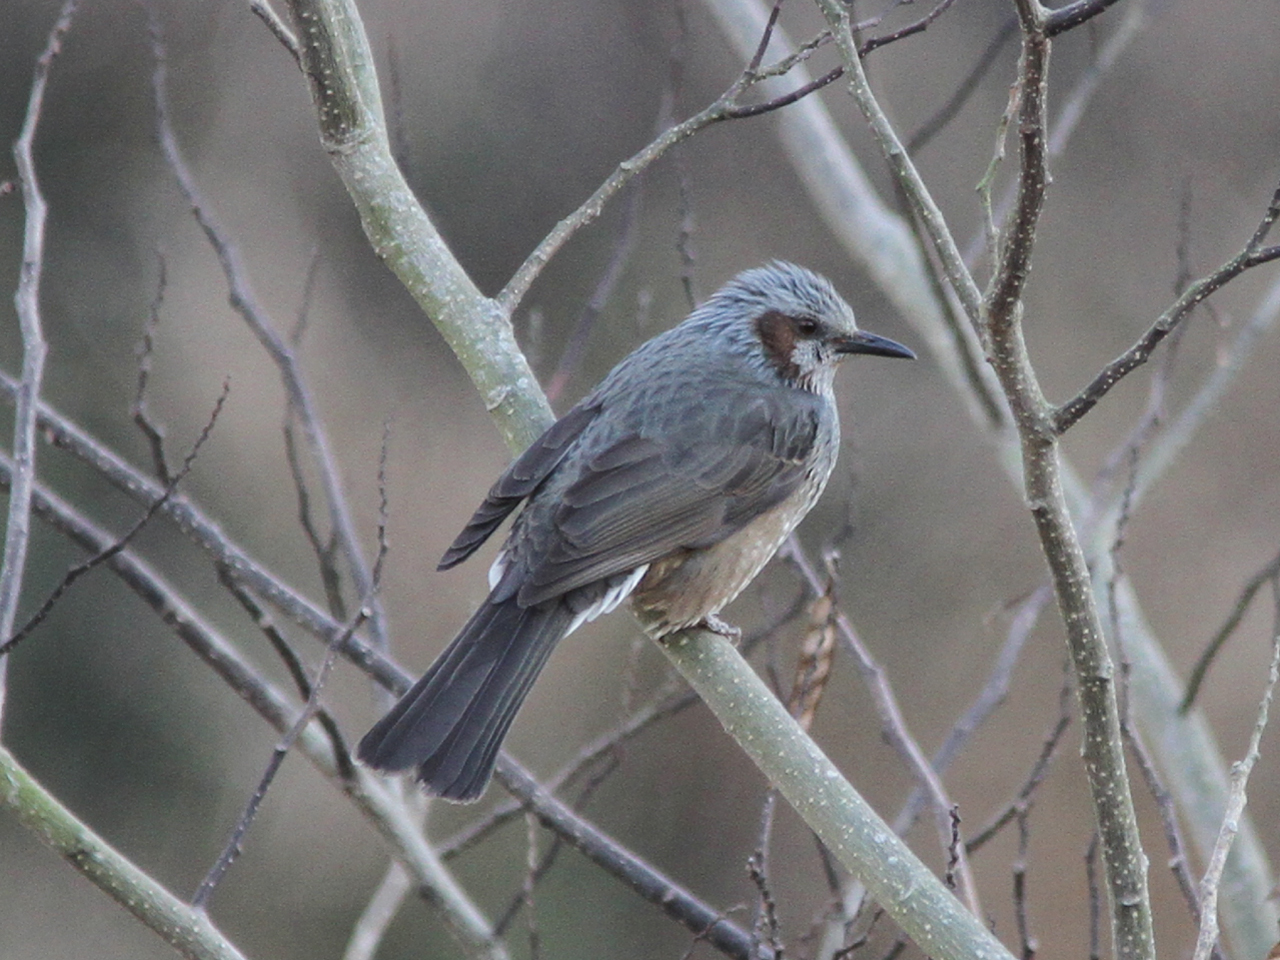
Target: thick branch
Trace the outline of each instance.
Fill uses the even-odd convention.
[[[848,870],[861,879],[876,900],[927,955],[955,960],[1011,956],[980,919],[968,911],[859,795],[771,691],[724,637],[701,630],[687,630],[666,639],[662,650],[708,704],[726,730]]]
[[[182,902],[132,862],[119,853],[64,806],[24,769],[9,752],[0,746],[0,803],[12,810],[27,828],[83,875],[127,909],[145,925],[160,934],[172,947],[191,960],[244,960],[244,955],[216,928],[205,913]]]
[[[301,732],[296,745],[309,761],[357,805],[388,840],[427,898],[440,906],[447,925],[465,942],[492,960],[505,960],[505,952],[495,940],[487,922],[423,838],[419,824],[389,792],[380,778],[359,767],[354,778],[348,775],[350,768],[335,757],[333,742],[319,723],[311,723]],[[296,722],[299,711],[288,697],[261,676],[249,662],[149,565],[126,549],[115,553],[105,562],[220,679],[278,731],[284,732]],[[37,484],[32,505],[39,516],[86,551],[104,553],[116,540],[58,497]],[[400,668],[383,660],[385,670],[403,690],[410,679]],[[13,472],[11,460],[0,454],[0,484],[7,484]],[[128,889],[103,888],[113,896],[128,894]],[[379,658],[377,651],[370,651],[369,657]]]
[[[310,80],[323,144],[355,204],[372,248],[409,290],[463,364],[508,445],[512,450],[524,450],[552,420],[551,410],[515,340],[508,313],[495,301],[482,295],[456,259],[406,183],[395,162],[382,109],[373,58],[357,9],[351,0],[290,0],[289,6],[298,29],[305,72]]]

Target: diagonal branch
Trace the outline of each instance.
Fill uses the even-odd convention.
[[[1087,387],[1053,413],[1053,428],[1059,434],[1065,433],[1086,414],[1123,378],[1147,362],[1157,346],[1189,316],[1195,307],[1229,282],[1250,268],[1280,259],[1280,246],[1264,246],[1263,242],[1280,214],[1280,187],[1277,188],[1263,217],[1250,240],[1238,254],[1210,274],[1190,285],[1186,290],[1129,349],[1105,366]]]
[[[378,777],[357,766],[354,778],[335,752],[335,745],[319,723],[312,723],[300,732],[296,745],[318,771],[337,786],[376,827],[414,877],[423,897],[440,906],[447,925],[459,938],[495,960],[505,960],[505,952],[495,940],[488,923],[421,835],[419,823]],[[151,566],[126,549],[113,555],[106,563],[224,683],[279,732],[287,731],[300,714],[290,698],[262,676],[254,666]],[[98,553],[110,547],[114,539],[59,497],[38,484],[32,495],[35,513],[87,552]],[[383,673],[394,678],[392,683],[407,689],[409,675],[373,650],[368,655],[383,664]],[[13,473],[12,460],[0,454],[0,485],[7,484]],[[119,900],[132,890],[107,886],[104,891]]]
[[[182,902],[114,848],[63,805],[23,768],[7,750],[0,746],[0,781],[6,785],[0,792],[0,803],[14,811],[19,820],[49,847],[62,856],[69,864],[114,898],[144,924],[190,960],[244,960],[244,955],[217,929],[205,913]]]

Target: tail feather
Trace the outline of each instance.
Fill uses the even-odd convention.
[[[501,603],[484,602],[450,645],[422,677],[358,744],[358,759],[375,768],[393,771],[418,766],[418,778],[431,793],[454,800],[478,799],[490,778],[499,748],[517,712],[556,643],[567,633],[575,614],[559,601],[523,608],[512,598]]]

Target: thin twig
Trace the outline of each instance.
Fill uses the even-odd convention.
[[[298,449],[293,426],[296,416],[296,409],[290,404],[287,408],[282,426],[282,434],[286,459],[293,482],[297,506],[297,519],[315,557],[329,612],[338,622],[347,619],[345,599],[342,594],[342,580],[337,558],[338,545],[335,531],[331,530],[327,539],[323,538],[315,523],[311,508],[311,498]]]
[[[373,597],[380,587],[382,570],[388,550],[386,537],[387,506],[384,494],[379,513],[378,536],[378,553],[372,569],[371,593],[364,597],[355,615],[340,634],[328,644],[324,658],[307,693],[303,710],[275,747],[266,769],[235,827],[222,853],[202,881],[192,899],[192,907],[204,910],[217,885],[240,853],[244,837],[256,817],[257,812],[285,758],[309,723],[322,711],[320,697],[335,664],[340,649],[370,616]],[[385,435],[379,465],[379,487],[385,491],[386,444]],[[342,749],[339,741],[334,750]],[[345,764],[350,768],[349,756]]]
[[[1185,715],[1192,707],[1209,669],[1220,650],[1237,629],[1260,588],[1280,576],[1280,552],[1272,560],[1250,578],[1242,590],[1226,619],[1196,661],[1187,684],[1184,696],[1179,706],[1179,713]]]
[[[601,314],[616,288],[628,263],[636,241],[643,197],[643,176],[638,176],[632,181],[629,201],[623,209],[623,220],[609,260],[590,297],[580,313],[545,391],[548,401],[555,403],[581,364],[587,344]]]
[[[673,164],[677,187],[679,219],[676,246],[681,266],[681,280],[687,304],[691,311],[700,301],[694,275],[696,258],[693,246],[693,236],[695,225],[693,210],[691,175],[686,152],[682,145],[676,145],[673,154]],[[683,100],[685,73],[689,31],[684,0],[678,0],[675,4],[676,33],[668,57],[668,92],[665,98],[671,112],[678,111]],[[771,21],[771,25],[763,37],[758,52],[761,57],[772,34],[772,25],[777,21]],[[774,11],[779,11],[782,0],[776,0]]]
[[[495,929],[501,936],[526,904],[532,906],[533,893],[537,883],[548,873],[565,847],[565,840],[561,835],[553,833],[552,843],[546,852],[532,866],[520,891],[495,924]],[[579,791],[573,806],[575,812],[583,809],[597,790],[620,765],[615,754],[609,757],[605,763],[597,765],[597,769]],[[521,804],[519,808],[528,822],[527,805]]]
[[[576,756],[558,772],[543,782],[544,788],[554,795],[567,787],[607,756],[615,754],[629,741],[659,722],[701,702],[698,694],[681,684],[656,697],[648,704],[634,711],[613,729],[581,747]],[[449,859],[471,848],[522,811],[524,806],[520,801],[507,801],[496,805],[487,815],[462,829],[453,837],[436,845],[441,857]],[[744,656],[749,654],[755,647],[798,614],[804,605],[805,593],[801,590],[788,605],[780,608],[770,620],[743,638],[741,646]]]
[[[1023,809],[1017,815],[1019,831],[1018,849],[1013,869],[1013,898],[1016,924],[1021,944],[1021,960],[1033,960],[1037,950],[1037,942],[1030,932],[1027,907],[1026,883],[1027,861],[1027,849],[1029,840],[1028,809]]]
[[[1122,729],[1130,752],[1159,811],[1167,845],[1170,852],[1168,864],[1195,924],[1199,926],[1201,914],[1199,902],[1186,854],[1186,847],[1178,820],[1178,812],[1172,796],[1164,785],[1139,730],[1127,719]],[[1218,950],[1214,960],[1224,960]]]
[[[326,497],[330,523],[340,544],[342,555],[350,570],[356,595],[371,596],[371,575],[364,561],[341,481],[337,461],[294,352],[279,332],[258,300],[238,250],[199,193],[196,182],[181,153],[170,119],[167,92],[167,55],[158,19],[153,15],[148,19],[154,65],[152,75],[157,135],[165,160],[203,233],[217,257],[225,278],[231,307],[239,313],[277,367],[289,404],[296,410]],[[386,646],[385,618],[375,598],[369,625],[375,644]]]
[[[16,395],[12,445],[14,468],[10,481],[10,491],[2,561],[0,565],[0,638],[8,638],[14,626],[21,595],[30,536],[32,495],[36,485],[37,414],[47,347],[43,334],[39,298],[45,255],[46,202],[41,191],[34,159],[34,141],[40,120],[50,71],[73,19],[76,0],[66,0],[48,35],[45,48],[37,59],[23,124],[12,149],[24,203],[24,224],[22,262],[14,302],[19,322],[22,346],[22,372]],[[4,716],[6,665],[0,647],[0,722]]]
[[[1259,755],[1260,742],[1268,721],[1269,710],[1280,671],[1280,577],[1272,581],[1275,611],[1273,629],[1272,654],[1267,680],[1244,758],[1232,765],[1230,790],[1221,828],[1200,885],[1201,905],[1200,924],[1192,960],[1207,960],[1218,938],[1217,907],[1221,878],[1247,802],[1246,792],[1250,775]]]
[[[1102,47],[1097,56],[1062,99],[1062,104],[1049,126],[1048,155],[1051,161],[1061,156],[1085,115],[1086,109],[1106,76],[1118,61],[1121,54],[1139,33],[1146,21],[1145,10],[1146,0],[1132,0],[1127,5],[1124,18]],[[996,219],[1003,219],[1011,208],[1016,194],[1016,183],[1011,183],[994,210]],[[965,261],[973,264],[983,247],[983,235],[980,229],[965,247]]]
[[[313,246],[305,275],[295,323],[289,335],[289,343],[294,350],[300,348],[309,323],[311,309],[319,276],[319,269],[321,261],[319,246]]]
[[[205,915],[183,903],[135,863],[122,856],[107,840],[89,828],[28,773],[7,750],[0,746],[0,776],[6,787],[0,794],[0,805],[13,811],[20,822],[48,847],[189,960],[245,960],[244,956]]]
[[[494,775],[504,787],[524,801],[543,824],[552,829],[586,856],[623,880],[636,892],[727,955],[738,960],[758,960],[753,954],[750,935],[663,874],[639,859],[585,821],[577,817],[539,785],[528,773],[505,754],[500,754]]]
[[[1010,822],[1028,810],[1034,793],[1045,778],[1062,737],[1070,723],[1069,696],[1069,673],[1065,678],[1059,697],[1059,716],[1042,744],[1041,750],[1028,775],[1012,801],[1002,809],[984,826],[977,831],[965,844],[968,853],[974,853],[993,838]]]
[[[996,61],[999,53],[1004,46],[1017,32],[1018,24],[1016,17],[1010,17],[994,35],[970,72],[957,86],[948,100],[908,138],[907,149],[912,155],[917,154],[940,132],[951,122],[969,100]]]
[[[777,907],[768,878],[767,859],[758,851],[747,860],[748,875],[757,892],[760,906],[756,922],[753,926],[753,956],[759,956],[771,951],[775,957],[782,958],[784,953],[781,941]]]
[[[358,767],[353,781],[342,775],[330,739],[315,728],[307,727],[298,746],[316,768],[336,784],[377,827],[410,870],[422,897],[440,906],[447,924],[463,941],[495,960],[506,956],[494,942],[491,927],[420,836],[420,826],[372,774]],[[106,563],[228,687],[274,728],[282,732],[290,728],[298,712],[288,697],[262,676],[221,633],[214,629],[183,596],[173,589],[160,574],[126,548]],[[32,499],[36,514],[86,551],[96,553],[107,549],[116,541],[60,498],[37,483]],[[398,688],[407,689],[412,677],[371,650],[369,654]],[[7,483],[13,472],[12,460],[0,452],[0,484]],[[130,890],[112,887],[107,892],[122,899]],[[137,474],[141,484],[150,482],[148,476]],[[125,907],[138,906],[125,898]]]
[[[864,58],[878,48],[925,31],[951,7],[955,0],[941,0],[925,15],[916,21],[889,33],[871,38],[859,45],[859,56]]]
[[[313,688],[300,658],[268,613],[253,595],[224,568],[218,568],[219,581],[231,593],[253,620],[284,664],[300,695],[304,701],[311,697]],[[335,761],[340,776],[349,780],[354,778],[354,766],[349,749],[335,719],[329,711],[323,708],[318,711],[316,718],[328,735],[333,746]]]
[[[708,126],[727,120],[757,116],[789,105],[811,94],[842,76],[843,68],[837,68],[826,75],[762,104],[743,104],[740,99],[743,93],[762,80],[776,75],[768,68],[758,71],[744,70],[724,94],[703,110],[667,130],[640,151],[619,165],[578,209],[560,221],[525,260],[495,299],[508,317],[520,302],[545,265],[574,234],[599,216],[606,202],[634,177],[679,143]],[[865,52],[923,31],[949,8],[955,0],[940,0],[936,7],[918,21],[890,34],[866,41]],[[762,41],[766,46],[775,26],[772,21],[766,25]],[[802,60],[798,58],[788,58],[787,70]]]
[[[177,472],[170,481],[161,496],[153,501],[125,535],[103,550],[69,570],[37,610],[22,627],[0,645],[0,659],[16,647],[42,623],[67,591],[77,580],[97,567],[109,561],[127,547],[140,532],[174,495],[178,486],[191,470],[202,446],[211,434],[228,396],[230,385],[227,380],[207,422]]]
[[[158,273],[156,293],[152,300],[144,326],[141,341],[137,349],[138,365],[137,386],[131,412],[135,424],[143,434],[148,444],[156,477],[164,484],[169,484],[173,479],[164,448],[164,429],[152,419],[147,404],[147,397],[153,359],[155,331],[159,323],[160,314],[167,286],[167,265],[164,255],[157,251]]]
[[[1210,274],[1190,285],[1186,290],[1129,349],[1105,366],[1084,389],[1053,412],[1053,430],[1060,435],[1066,432],[1096,405],[1123,378],[1147,362],[1161,341],[1177,328],[1201,302],[1245,271],[1280,258],[1280,247],[1264,247],[1263,242],[1280,214],[1280,187],[1276,188],[1265,213],[1253,235],[1239,253]]]
[[[1013,672],[1022,651],[1044,607],[1052,597],[1052,590],[1046,585],[1039,588],[1019,603],[1011,617],[1005,640],[983,688],[953,726],[930,763],[940,775],[945,772],[974,734],[1006,699],[1011,685]],[[895,831],[901,836],[910,828],[928,799],[924,788],[918,785],[912,791],[893,823]]]
[[[1076,0],[1074,2],[1050,12],[1046,20],[1046,31],[1049,37],[1053,37],[1083,24],[1112,6],[1118,0]]]
[[[218,567],[224,569],[293,622],[327,642],[342,632],[342,625],[252,557],[244,548],[230,539],[220,526],[179,491],[162,504],[159,511],[168,516],[178,529],[209,555]],[[139,470],[44,402],[39,405],[38,418],[41,435],[47,442],[74,455],[123,494],[147,507],[164,495],[165,488],[148,473]],[[366,643],[352,643],[343,651],[354,663],[390,689],[403,683],[402,692],[411,682],[408,674]],[[11,403],[19,389],[19,381],[0,370],[0,391]]]
[[[292,32],[270,5],[268,0],[248,0],[251,12],[262,21],[291,56],[297,65],[301,67],[300,53],[297,41]]]
[[[953,806],[938,776],[910,731],[885,670],[862,643],[847,616],[837,611],[836,624],[845,646],[852,654],[865,683],[873,698],[886,739],[901,756],[919,785],[927,791],[935,812],[935,820],[941,847],[947,850],[950,835],[949,812]],[[794,562],[815,596],[822,596],[824,585],[793,533],[783,548],[785,556]],[[961,892],[966,903],[975,915],[982,916],[976,888],[966,855],[958,865],[957,874],[962,879]]]
[[[352,929],[342,960],[373,960],[382,944],[384,936],[410,889],[411,884],[409,875],[398,861],[391,860],[382,881]]]

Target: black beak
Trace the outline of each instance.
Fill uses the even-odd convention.
[[[915,359],[916,356],[912,350],[894,340],[864,331],[858,331],[851,335],[840,337],[835,340],[836,351],[841,354],[866,354],[909,359]]]

